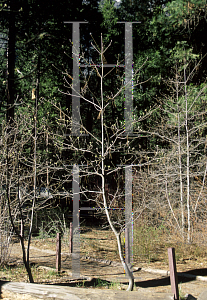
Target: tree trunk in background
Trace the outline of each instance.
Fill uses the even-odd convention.
[[[8,66],[8,72],[7,77],[8,75],[7,82],[7,123],[12,121],[14,118],[14,79],[15,59],[15,0],[10,0],[9,3],[9,19],[8,40],[8,62],[7,68]]]

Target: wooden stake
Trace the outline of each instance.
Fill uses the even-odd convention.
[[[61,270],[61,233],[57,233],[56,249],[56,271],[59,273]]]
[[[175,248],[168,248],[168,254],[169,262],[170,274],[171,290],[174,295],[174,299],[176,300],[180,300],[179,299],[178,282],[176,266],[175,253]]]

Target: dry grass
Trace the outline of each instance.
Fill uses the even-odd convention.
[[[201,245],[197,243],[187,244],[183,243],[182,239],[175,233],[171,233],[163,228],[145,227],[140,226],[134,229],[133,263],[141,267],[148,265],[152,268],[168,269],[168,263],[167,248],[171,246],[175,248],[178,271],[186,271],[192,269],[207,268],[206,258],[207,252],[206,245]],[[115,237],[111,231],[107,230],[102,230],[98,228],[90,228],[84,227],[81,232],[80,237],[81,256],[87,256],[115,261],[119,261],[119,259]],[[28,281],[27,275],[25,269],[22,265],[12,265],[8,264],[0,268],[0,276],[1,280],[14,281]],[[54,283],[61,282],[67,274],[63,272],[64,273],[57,274],[55,270],[47,270],[40,268],[37,266],[32,266],[32,272],[35,282],[40,283]],[[50,238],[46,239],[33,239],[32,245],[38,248],[42,249],[55,251],[56,245],[55,238]],[[62,247],[63,252],[68,252],[68,245],[66,240],[63,240]],[[122,236],[122,242],[124,237]]]

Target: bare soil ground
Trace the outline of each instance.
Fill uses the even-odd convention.
[[[113,263],[119,261],[115,240],[113,235],[110,231],[93,229],[88,230],[86,229],[81,232],[81,251],[80,274],[86,278],[74,278],[72,273],[71,256],[69,252],[68,244],[63,240],[62,245],[62,270],[60,274],[55,273],[55,256],[56,242],[55,238],[45,239],[33,239],[30,252],[30,260],[35,283],[48,284],[63,285],[83,288],[81,287],[108,289],[126,289],[127,285],[127,281],[122,267]],[[145,290],[155,292],[170,293],[171,289],[169,277],[154,274],[143,271],[142,268],[146,268],[168,270],[168,265],[167,248],[169,245],[162,249],[162,252],[155,262],[143,261],[134,261],[135,290],[140,291]],[[12,245],[9,266],[0,271],[0,276],[1,280],[14,281],[21,281],[28,282],[28,277],[22,265],[22,254],[20,244],[16,242]],[[197,275],[207,276],[207,260],[201,255],[193,256],[189,248],[183,254],[177,257],[177,272],[186,272]],[[179,287],[181,296],[188,294],[192,294],[195,300],[201,292],[207,289],[207,281],[190,280],[179,276]],[[3,299],[10,299],[9,297]]]

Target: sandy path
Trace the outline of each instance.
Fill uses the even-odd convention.
[[[113,281],[117,281],[124,284],[127,280],[124,275],[123,268],[119,266],[115,266],[109,262],[107,263],[95,261],[91,261],[90,259],[85,259],[81,258],[80,265],[80,273],[85,276],[95,278],[99,278],[103,280]],[[169,277],[159,275],[150,273],[141,270],[139,271],[135,271],[134,274],[136,286],[136,290],[144,291],[145,290],[155,292],[170,293],[171,289]],[[48,267],[55,268],[55,251],[47,248],[47,246],[39,248],[35,245],[34,247],[32,244],[30,252],[30,261],[40,266],[44,266]],[[182,295],[190,294],[197,298],[202,291],[207,290],[207,282],[204,282],[196,280],[191,280],[183,278],[179,278],[179,288]],[[63,248],[62,259],[62,270],[66,270],[65,276],[61,278],[65,284],[74,286],[74,281],[72,285],[72,280],[73,280],[71,256],[66,253]],[[21,256],[22,258],[21,248],[18,242],[13,245],[11,252],[11,262],[15,264],[18,263],[22,263]],[[152,263],[149,267],[153,268]],[[135,268],[139,266],[135,264]],[[184,271],[178,269],[178,271]]]

